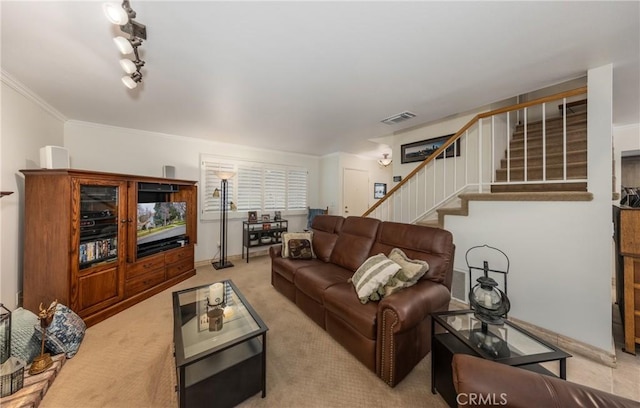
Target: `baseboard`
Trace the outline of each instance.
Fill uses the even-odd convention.
[[[265,256],[269,254],[269,249],[264,249],[262,250],[258,250],[250,253],[251,257],[252,258],[260,256]],[[227,260],[233,262],[246,262],[246,258],[244,258],[239,254],[237,255],[232,255],[227,257]],[[213,261],[218,259],[217,258],[212,260],[203,260],[194,262],[194,267],[201,267],[209,265],[210,266]]]
[[[616,368],[616,355],[599,348],[593,346],[572,338],[559,334],[549,330],[529,323],[513,317],[509,315],[509,320],[512,321],[528,331],[548,342],[572,354],[578,354],[581,356],[613,368]],[[450,306],[450,310],[468,309],[469,305],[456,299],[451,299]]]

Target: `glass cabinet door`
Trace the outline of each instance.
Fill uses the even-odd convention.
[[[119,186],[93,185],[80,184],[80,190],[79,251],[79,268],[82,270],[97,264],[113,262],[118,259],[118,235],[119,197]]]

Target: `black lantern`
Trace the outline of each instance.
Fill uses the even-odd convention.
[[[487,333],[487,324],[502,325],[510,309],[510,303],[506,294],[507,290],[507,277],[510,263],[508,257],[502,250],[486,245],[476,246],[469,249],[465,255],[466,262],[469,269],[469,302],[475,316],[482,324],[482,333]],[[503,276],[504,292],[498,288],[498,283],[488,275],[491,273]],[[476,279],[477,284],[472,287],[472,276],[479,271],[483,274]],[[494,266],[490,268],[489,261]]]
[[[11,312],[4,305],[0,303],[0,336],[1,340],[0,359],[0,397],[4,397],[12,394],[21,389],[24,384],[24,376],[25,362],[15,357],[11,357]]]
[[[478,278],[477,283],[471,290],[469,294],[469,299],[471,307],[474,311],[474,315],[483,323],[500,325],[504,323],[503,319],[510,309],[510,303],[506,294],[499,289],[497,282],[486,275]]]

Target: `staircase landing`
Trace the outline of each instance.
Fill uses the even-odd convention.
[[[593,201],[593,194],[589,192],[573,191],[546,191],[544,192],[516,192],[494,193],[468,193],[460,194],[461,206],[457,208],[445,208],[437,210],[438,216],[438,224],[441,228],[444,224],[444,215],[451,215],[468,216],[469,210],[469,201],[563,201]]]

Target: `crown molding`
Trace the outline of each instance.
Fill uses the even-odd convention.
[[[66,122],[68,118],[33,92],[23,84],[14,78],[4,70],[0,70],[0,81],[10,87],[29,100],[30,100],[39,106],[54,117],[62,122]]]

